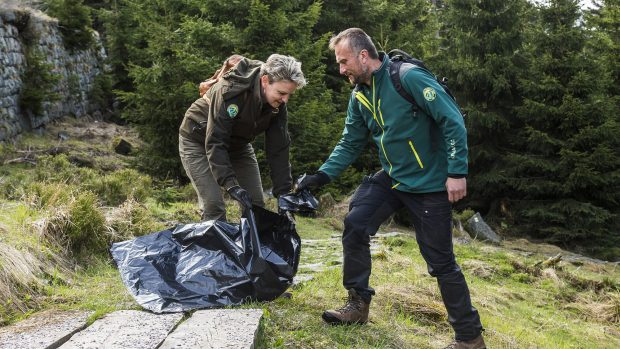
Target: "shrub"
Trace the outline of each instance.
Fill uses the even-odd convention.
[[[112,78],[110,75],[103,73],[96,76],[94,82],[93,86],[90,92],[89,101],[93,104],[98,108],[104,108],[112,104],[113,99],[114,95],[112,91],[112,84],[113,86]]]
[[[90,10],[88,6],[84,5],[83,0],[47,0],[47,13],[51,16],[57,18],[59,22],[59,29],[62,35],[66,47],[71,50],[84,50],[92,47],[94,43],[92,28],[92,22]]]
[[[56,156],[43,156],[39,158],[35,172],[35,180],[40,181],[63,182],[71,184],[78,184],[87,183],[93,180],[99,176],[94,170],[87,168],[80,168],[71,163],[66,154],[61,154]]]
[[[108,241],[106,233],[105,217],[101,211],[99,205],[97,198],[94,193],[88,191],[79,194],[69,208],[69,219],[70,223],[66,231],[66,234],[71,246],[72,251],[77,252],[87,252],[99,253],[107,250]]]
[[[22,74],[22,86],[20,94],[20,107],[26,113],[34,117],[43,113],[43,102],[47,101],[52,102],[58,99],[59,95],[53,91],[59,80],[60,76],[56,74],[52,74],[52,65],[45,61],[43,55],[32,48],[27,48],[25,53],[26,63],[26,68]]]
[[[49,208],[57,206],[61,206],[69,204],[73,199],[78,190],[76,186],[63,183],[53,183],[33,182],[26,187],[25,191],[29,202],[38,208]]]
[[[123,169],[101,177],[95,177],[85,184],[86,188],[98,194],[106,205],[116,206],[122,204],[126,199],[132,198],[139,202],[143,202],[152,192],[152,181],[150,177],[142,174],[133,169]]]
[[[148,210],[148,209],[134,199],[130,198],[123,203],[120,207],[113,209],[107,219],[108,225],[112,228],[113,232],[112,242],[121,241],[135,237],[148,234],[155,231],[162,230],[164,228],[156,223],[154,218]]]

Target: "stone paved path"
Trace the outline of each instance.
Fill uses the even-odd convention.
[[[43,348],[56,348],[67,340],[75,333],[86,327],[88,318],[92,312],[70,311],[61,312],[55,311],[45,311],[34,315],[23,321],[11,326],[0,328],[0,349]]]
[[[123,310],[110,313],[86,327],[86,320],[90,313],[80,312],[45,312],[35,315],[24,321],[8,327],[0,328],[0,349],[157,349],[161,348],[236,349],[252,349],[263,312],[259,309],[210,309],[195,312],[183,322],[183,313],[165,314],[154,314],[149,312],[134,310]]]
[[[0,328],[0,349],[126,349],[188,349],[192,348],[217,349],[253,349],[263,313],[262,309],[209,309],[194,312],[185,319],[182,313],[166,314],[154,314],[146,311],[130,310],[117,311],[106,315],[87,327],[87,320],[91,313],[87,312],[42,312],[32,316],[26,320],[11,326]],[[342,248],[339,235],[335,235],[327,239],[302,240],[303,248],[298,274],[295,279],[295,283],[309,282],[315,273],[332,268],[341,268],[342,260]],[[380,253],[384,247],[381,241],[384,238],[401,235],[401,233],[378,233],[371,241],[371,254]]]

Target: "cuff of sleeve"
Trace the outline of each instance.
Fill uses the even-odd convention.
[[[447,175],[449,178],[453,178],[457,179],[461,178],[465,178],[468,176],[465,174],[454,174],[450,173]]]
[[[319,171],[316,173],[319,178],[320,185],[324,185],[329,183],[331,180],[329,176],[325,173],[321,171]]]
[[[231,188],[235,186],[239,186],[239,185],[235,177],[230,177],[225,180],[224,185],[225,190],[227,191]]]

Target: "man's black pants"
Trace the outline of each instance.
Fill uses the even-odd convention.
[[[453,253],[451,226],[451,206],[446,192],[415,194],[403,192],[393,189],[390,177],[383,170],[370,177],[366,177],[356,191],[351,201],[348,214],[345,219],[342,239],[344,256],[343,283],[346,289],[354,288],[368,303],[375,291],[368,285],[371,272],[370,237],[375,234],[381,224],[397,210],[404,206],[410,213],[415,226],[416,237],[421,253],[427,264],[429,273],[437,279],[444,304],[448,313],[448,319],[456,334],[456,340],[470,340],[476,338],[483,330],[477,310],[472,306],[467,284]]]

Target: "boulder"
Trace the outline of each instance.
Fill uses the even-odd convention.
[[[482,218],[480,213],[476,212],[467,222],[467,231],[472,238],[477,239],[489,241],[493,243],[498,244],[501,242],[501,238],[490,228]]]
[[[114,149],[116,153],[123,155],[129,155],[131,152],[133,147],[132,147],[131,143],[130,143],[125,140],[121,138],[115,146]]]

